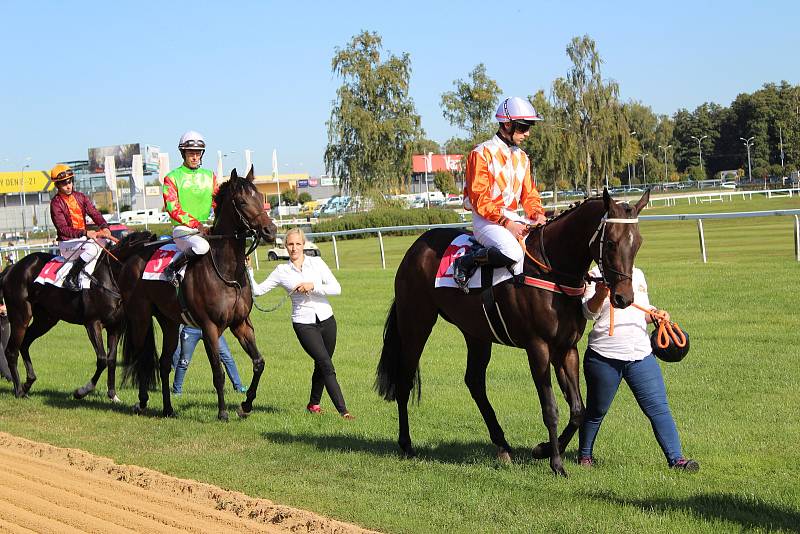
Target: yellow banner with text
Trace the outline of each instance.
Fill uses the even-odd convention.
[[[32,170],[28,171],[0,172],[0,194],[16,193],[18,194],[23,191],[27,193],[39,192],[52,190],[54,186],[50,180],[48,171]]]

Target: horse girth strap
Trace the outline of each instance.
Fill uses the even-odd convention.
[[[497,343],[509,346],[518,347],[511,337],[506,324],[499,307],[494,298],[493,291],[493,287],[489,287],[481,293],[481,303],[489,328]]]
[[[572,297],[581,297],[585,292],[585,286],[575,287],[562,284],[555,280],[548,280],[544,278],[528,276],[523,273],[515,276],[515,284],[538,288],[555,293],[560,293]]]

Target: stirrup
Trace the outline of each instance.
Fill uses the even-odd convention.
[[[461,289],[465,294],[469,294],[469,281],[472,276],[475,272],[477,266],[473,266],[469,271],[464,271],[461,269],[454,269],[453,279],[459,289]]]

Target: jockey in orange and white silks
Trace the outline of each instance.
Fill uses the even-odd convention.
[[[531,125],[542,119],[527,100],[517,97],[504,99],[495,115],[500,127],[493,138],[475,147],[468,156],[466,169],[465,208],[473,211],[473,229],[476,240],[486,247],[475,254],[468,254],[457,259],[454,265],[454,280],[466,292],[469,278],[478,266],[484,264],[494,267],[511,267],[515,274],[521,273],[524,253],[518,239],[527,236],[528,224],[544,224],[545,218],[539,195],[532,181],[528,156],[518,145],[528,137]],[[516,213],[521,207],[524,212],[524,217]]]

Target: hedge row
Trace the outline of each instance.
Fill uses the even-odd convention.
[[[313,232],[329,232],[381,227],[413,225],[432,225],[462,222],[460,217],[454,210],[437,208],[428,209],[379,208],[366,212],[346,214],[341,217],[328,219],[313,225]],[[349,239],[375,237],[369,234],[362,233],[338,237],[336,239]],[[386,234],[398,235],[419,232],[411,231],[403,232],[390,232]],[[329,237],[317,237],[314,241],[328,241]]]

